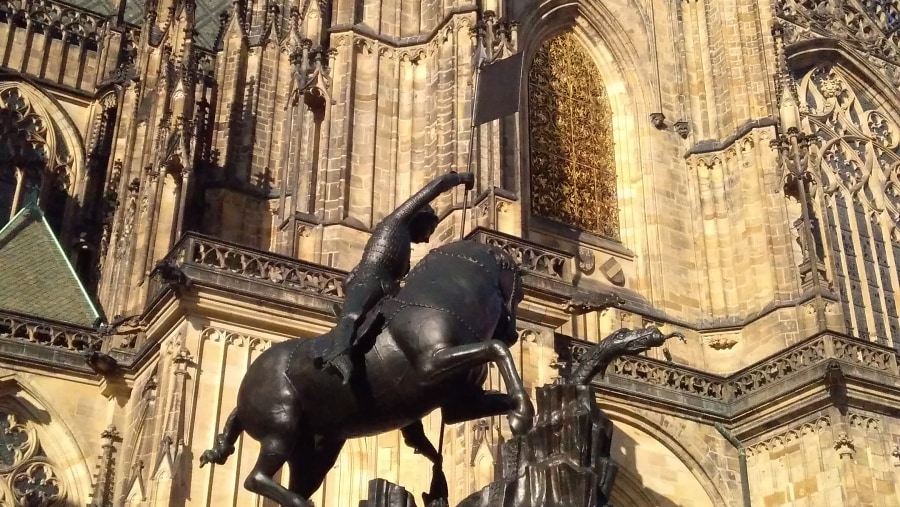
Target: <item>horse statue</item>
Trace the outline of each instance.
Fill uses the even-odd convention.
[[[406,443],[430,460],[440,475],[441,456],[425,436],[421,418],[439,407],[445,423],[454,423],[506,413],[513,435],[524,435],[533,425],[534,410],[508,348],[517,341],[516,310],[523,297],[522,274],[513,257],[499,248],[464,239],[432,250],[407,275],[404,286],[393,296],[385,298],[360,328],[359,346],[352,351],[353,373],[348,383],[315,364],[315,358],[331,345],[332,331],[311,339],[288,340],[272,346],[250,365],[238,392],[237,403],[211,449],[202,453],[200,467],[208,463],[222,464],[234,451],[234,444],[242,431],[261,443],[261,449],[256,464],[244,483],[245,489],[290,507],[311,507],[309,500],[334,464],[346,440],[400,429]],[[490,362],[497,364],[508,394],[482,390]],[[291,469],[288,489],[272,478],[285,463]]]

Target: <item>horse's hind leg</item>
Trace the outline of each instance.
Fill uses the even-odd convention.
[[[272,478],[288,460],[294,450],[294,440],[281,437],[267,436],[261,442],[261,450],[255,466],[245,481],[244,485],[247,490],[275,501],[285,507],[312,507],[311,504],[297,494],[285,488]]]
[[[298,446],[288,460],[290,471],[289,487],[290,491],[308,499],[319,489],[327,474],[336,461],[345,442],[344,440],[320,440],[317,445],[313,444]]]

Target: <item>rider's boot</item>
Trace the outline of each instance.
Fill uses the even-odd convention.
[[[342,320],[335,329],[336,335],[333,344],[333,349],[322,358],[323,366],[337,372],[342,379],[344,385],[348,384],[353,370],[353,365],[349,353],[352,345],[355,332],[352,320]]]
[[[353,369],[353,365],[351,359],[347,353],[341,353],[327,360],[326,363],[329,367],[337,372],[342,379],[342,384],[347,385],[349,382]]]

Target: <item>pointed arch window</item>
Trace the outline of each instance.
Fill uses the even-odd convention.
[[[45,141],[47,128],[44,120],[31,109],[26,101],[13,88],[0,93],[0,160],[5,161],[0,168],[0,223],[5,223],[18,210],[28,193],[40,187],[42,170],[47,164]]]
[[[65,144],[58,142],[52,126],[15,87],[3,86],[0,90],[0,162],[0,217],[0,225],[5,224],[22,206],[30,194],[39,193],[48,219],[57,232],[61,224],[68,196],[67,190],[70,183],[67,164],[69,159]]]
[[[814,173],[821,187],[823,230],[835,288],[840,293],[847,332],[861,338],[900,348],[900,308],[898,298],[900,291],[900,135],[900,127],[878,100],[864,92],[850,74],[836,66],[820,65],[806,71],[800,83],[799,92],[809,111],[804,118],[805,130],[818,136],[812,159]]]
[[[612,113],[605,85],[596,66],[574,34],[566,32],[545,42],[535,56],[528,74],[528,92],[530,143],[530,181],[532,213],[608,238],[619,240],[618,202],[616,192],[616,176],[612,128]]]

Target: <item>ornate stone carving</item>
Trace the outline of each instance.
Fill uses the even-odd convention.
[[[578,251],[578,266],[580,270],[584,273],[588,274],[592,272],[595,267],[595,257],[593,251],[589,249],[584,247],[580,247]]]
[[[489,419],[484,418],[473,422],[472,425],[472,443],[469,462],[469,465],[474,467],[475,465],[478,453],[482,445],[489,444],[490,436],[491,424]]]
[[[816,142],[810,149],[810,178],[821,188],[823,225],[816,227],[831,237],[829,243],[834,285],[841,298],[847,333],[867,341],[885,343],[899,332],[896,299],[900,289],[890,271],[897,269],[896,256],[900,247],[900,128],[880,105],[880,100],[851,85],[853,79],[840,68],[823,65],[806,72],[800,84],[800,96],[805,97],[808,113],[803,119],[803,129],[816,135]],[[861,306],[866,298],[872,301],[863,311]],[[857,242],[856,237],[870,239]]]
[[[138,199],[141,187],[139,178],[134,178],[128,187],[127,206],[125,210],[122,227],[120,231],[118,231],[114,256],[118,259],[122,259],[127,252],[133,230],[134,222],[138,209]]]
[[[98,43],[105,32],[105,19],[101,16],[58,3],[45,0],[39,0],[27,2],[17,2],[10,0],[0,1],[0,22],[13,23],[15,18],[23,18],[27,21],[25,25],[29,31],[44,34],[72,45],[82,45],[87,51],[97,51]]]
[[[270,340],[263,338],[246,335],[227,330],[215,328],[205,328],[201,333],[201,339],[207,339],[211,341],[238,347],[240,348],[245,347],[262,352],[268,349],[273,344]]]
[[[279,286],[285,288],[336,298],[343,298],[342,284],[345,274],[299,261],[294,261],[271,254],[192,235],[187,236],[175,252],[183,270],[185,265],[194,265],[204,269],[226,273],[233,277],[243,278]]]
[[[900,467],[900,445],[895,445],[891,453],[892,459],[892,465],[895,467]]]
[[[485,63],[489,63],[495,60],[508,57],[516,52],[518,23],[500,18],[492,11],[485,11],[480,22],[474,25],[470,31],[476,48],[476,58]]]
[[[867,431],[871,431],[877,433],[879,433],[881,429],[881,424],[879,418],[857,412],[848,412],[848,419],[852,427]]]
[[[535,56],[528,78],[530,145],[530,160],[532,212],[609,238],[618,239],[619,231],[615,162],[613,148],[612,115],[604,84],[592,60],[572,33],[565,33],[547,42]]]
[[[838,453],[841,459],[846,457],[853,458],[855,454],[855,446],[852,439],[844,432],[840,432],[834,444],[834,448]]]
[[[731,348],[739,342],[734,335],[720,334],[705,337],[704,342],[711,348],[715,350],[726,350]]]
[[[576,293],[570,300],[565,303],[565,311],[574,315],[583,315],[591,312],[604,310],[611,307],[624,304],[625,300],[614,294],[606,294],[595,292],[588,293]]]
[[[53,148],[53,134],[46,120],[35,110],[30,102],[15,88],[8,88],[0,91],[0,137],[3,141],[0,145],[0,157],[8,164],[23,169],[39,170],[48,166],[50,154],[47,152]]]
[[[878,0],[830,0],[819,2],[808,0],[777,0],[775,4],[776,17],[780,18],[773,29],[782,35],[787,46],[805,40],[826,38],[840,40],[852,47],[890,82],[895,86],[900,85],[900,39],[896,30],[900,22],[897,6],[894,2]]]
[[[781,354],[759,364],[731,379],[729,384],[735,399],[746,395],[761,388],[821,362],[827,358],[824,341],[820,338],[796,348],[790,349]]]
[[[62,324],[50,324],[46,322],[0,312],[0,338],[12,338],[53,347],[59,347],[74,351],[83,351],[100,347],[101,338],[87,329],[67,326]]]
[[[531,274],[554,279],[567,279],[567,262],[571,259],[562,254],[527,243],[513,237],[482,229],[477,231],[473,236],[477,241],[500,248],[514,257],[521,267]]]
[[[791,443],[796,442],[806,435],[816,435],[824,429],[831,427],[831,421],[829,417],[823,416],[806,422],[746,447],[749,456],[753,456],[765,452],[781,448]]]
[[[721,401],[734,401],[768,387],[774,386],[817,365],[829,360],[836,360],[889,373],[893,372],[895,367],[891,350],[875,344],[831,336],[825,337],[820,336],[794,346],[771,358],[756,364],[729,377],[703,374],[695,370],[645,357],[629,357],[617,359],[613,364],[609,376],[617,376],[638,382],[671,389],[679,392]],[[560,337],[555,347],[559,357],[554,366],[563,375],[578,365],[580,358],[591,345],[583,341]],[[860,427],[879,427],[869,416],[857,413],[857,420]],[[835,352],[830,356],[825,352],[829,347]]]
[[[871,343],[841,338],[834,338],[834,351],[835,357],[852,364],[856,364],[881,371],[888,372],[893,371],[895,357],[893,353],[890,349],[883,348]]]
[[[833,194],[842,189],[848,192],[870,213],[887,212],[896,226],[900,224],[900,127],[865,97],[857,94],[841,71],[834,67],[820,66],[807,73],[800,85],[801,94],[807,98],[808,112],[807,119],[809,131],[815,134],[819,142],[813,155],[812,162],[826,194]]]
[[[121,436],[117,429],[114,425],[110,425],[101,433],[102,445],[102,453],[100,459],[100,465],[95,479],[95,483],[92,498],[91,507],[102,507],[112,504],[112,497],[115,484],[115,468],[116,461],[114,457],[115,449],[116,444],[122,441]]]
[[[690,123],[685,120],[681,120],[674,123],[673,126],[674,131],[683,139],[686,139],[690,133]]]

